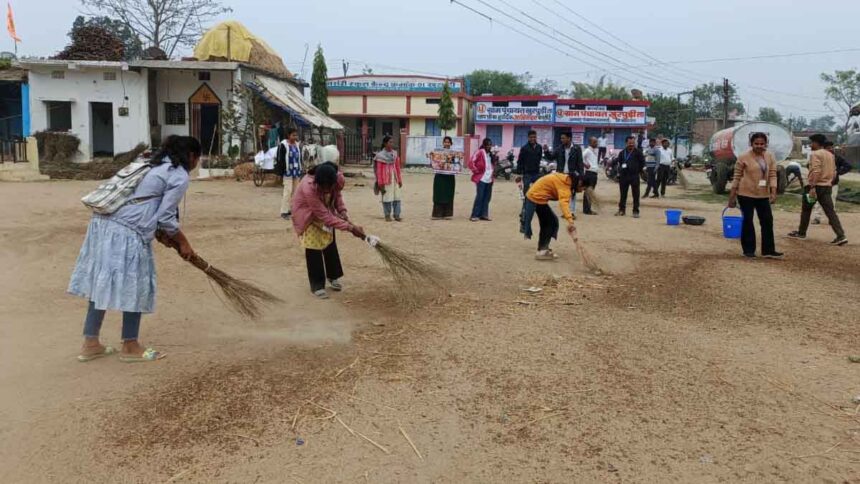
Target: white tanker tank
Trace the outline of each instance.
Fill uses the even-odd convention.
[[[711,138],[709,145],[709,152],[713,160],[709,173],[709,178],[715,193],[720,194],[725,193],[726,185],[731,178],[734,170],[734,165],[738,157],[750,149],[750,137],[755,133],[762,132],[768,136],[768,149],[774,156],[778,162],[786,160],[792,151],[793,141],[791,133],[784,127],[778,124],[763,122],[750,122],[716,132]],[[779,166],[777,175],[778,181],[777,192],[783,194],[786,184],[786,178],[784,167]]]

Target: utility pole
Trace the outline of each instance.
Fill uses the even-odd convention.
[[[344,59],[342,59],[343,76],[346,77],[348,72],[349,67],[349,63]]]
[[[724,78],[723,81],[723,129],[729,128],[728,127],[729,99],[729,91],[730,87],[728,79]]]
[[[680,126],[679,116],[682,110],[680,109],[681,105],[681,97],[684,95],[693,95],[695,100],[695,91],[689,91],[685,92],[677,93],[677,98],[678,108],[675,113],[673,145],[674,155],[677,159],[678,145],[678,137]],[[691,119],[695,117],[695,103],[691,102],[691,109],[686,111],[692,110]],[[692,142],[687,142],[690,147]],[[690,135],[688,132],[688,141]],[[693,131],[690,128],[690,133]]]

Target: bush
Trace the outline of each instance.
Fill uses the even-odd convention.
[[[41,131],[33,134],[37,141],[38,150],[41,161],[72,161],[78,151],[80,144],[80,139],[76,136],[68,133],[58,132]]]

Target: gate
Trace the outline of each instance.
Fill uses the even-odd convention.
[[[373,153],[369,137],[363,139],[360,133],[343,132],[343,146],[341,150],[343,163],[348,164],[355,164],[370,165],[373,157]]]
[[[27,141],[22,139],[16,140],[12,140],[0,140],[0,162],[10,162],[14,163],[23,162],[27,162]]]

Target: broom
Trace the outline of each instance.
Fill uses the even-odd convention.
[[[603,272],[598,265],[595,259],[586,248],[583,243],[579,241],[578,237],[573,234],[570,234],[576,248],[576,250],[584,267],[590,271],[598,275],[603,274]]]
[[[686,176],[683,169],[679,167],[678,175],[678,179],[680,186],[681,184],[682,189],[687,190],[689,189],[689,181]]]
[[[215,283],[221,290],[226,299],[226,305],[242,315],[252,319],[259,319],[262,313],[261,306],[283,301],[277,297],[247,282],[238,279],[213,266],[200,256],[196,254],[187,260],[195,267],[204,272],[211,282]],[[160,242],[169,247],[174,248],[179,254],[179,244],[160,232],[157,237]]]
[[[442,280],[444,275],[440,269],[419,255],[407,252],[380,241],[378,237],[368,234],[364,239],[377,253],[397,284],[409,292],[417,290],[428,285],[442,288],[443,284]]]

